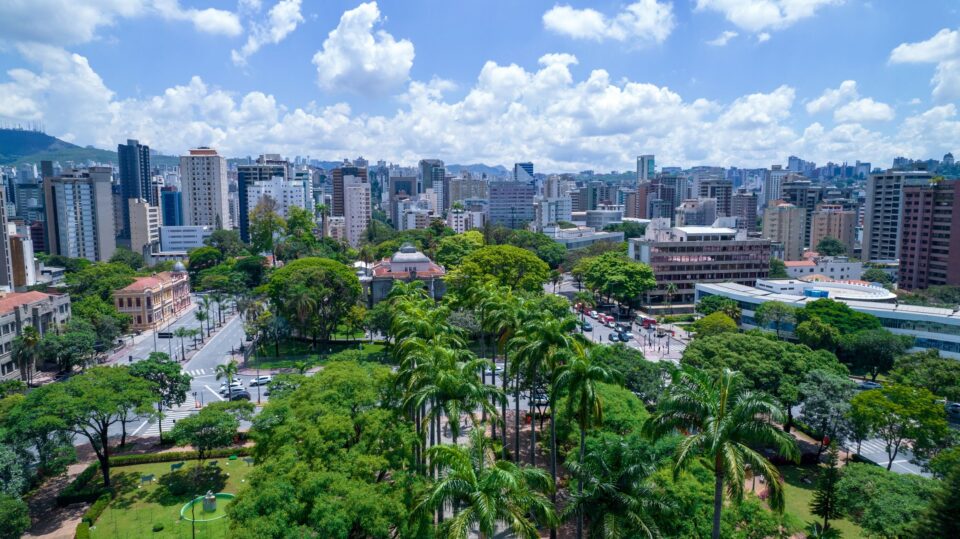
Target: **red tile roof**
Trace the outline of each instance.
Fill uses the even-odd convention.
[[[9,293],[0,298],[0,312],[4,313],[12,311],[16,307],[42,301],[50,297],[50,295],[36,291],[30,291],[21,293]]]
[[[121,292],[141,292],[150,289],[155,289],[161,287],[162,285],[172,283],[174,280],[171,272],[162,272],[152,276],[136,278],[134,282],[128,286],[118,291]]]
[[[817,265],[811,260],[803,260],[801,261],[785,261],[784,263],[785,267],[814,267]]]

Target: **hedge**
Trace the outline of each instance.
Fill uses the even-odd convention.
[[[181,451],[179,452],[169,452],[149,454],[127,455],[112,457],[110,458],[111,467],[117,466],[117,467],[141,464],[164,462],[177,462],[185,460],[194,460],[198,458],[199,453],[196,451]],[[225,458],[233,455],[242,456],[247,456],[252,454],[252,448],[248,447],[217,449],[208,452],[206,458]]]
[[[75,539],[90,539],[89,525],[85,522],[81,522],[78,526],[75,533]]]
[[[96,521],[106,509],[112,499],[112,495],[108,493],[98,498],[83,515],[81,520],[91,526],[93,526]]]
[[[56,498],[56,504],[61,507],[77,503],[92,503],[108,492],[108,490],[97,482],[93,480],[99,472],[99,462],[94,462],[81,472]]]

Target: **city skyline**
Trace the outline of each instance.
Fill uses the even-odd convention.
[[[358,153],[411,164],[428,155],[449,162],[503,164],[533,160],[541,171],[567,172],[586,168],[628,170],[638,154],[654,153],[661,164],[766,167],[796,154],[817,162],[855,160],[886,163],[895,157],[940,158],[960,136],[955,100],[960,96],[960,36],[957,7],[946,1],[925,2],[923,6],[883,6],[858,0],[655,1],[554,4],[425,6],[419,2],[338,2],[331,5],[296,0],[223,2],[212,1],[84,2],[2,5],[1,94],[0,121],[42,121],[50,133],[72,142],[109,148],[131,137],[171,156],[205,144],[228,156],[274,152],[331,160]],[[429,16],[436,33],[421,31]]]

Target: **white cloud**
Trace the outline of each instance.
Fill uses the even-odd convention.
[[[806,104],[806,109],[808,113],[815,114],[833,109],[842,103],[859,97],[856,81],[851,80],[847,80],[842,82],[839,88],[835,89],[826,89],[822,95]]]
[[[770,40],[771,38],[771,34],[767,32],[762,32],[756,35],[758,43],[763,43]]]
[[[390,34],[383,30],[373,31],[374,25],[382,21],[376,1],[362,4],[355,9],[344,12],[337,27],[329,33],[323,44],[323,48],[314,55],[313,62],[317,68],[319,86],[327,90],[349,91],[367,94],[381,94],[407,80],[415,56],[413,43],[405,39],[398,41]]]
[[[675,26],[672,3],[653,0],[640,0],[626,6],[621,12],[609,17],[598,11],[590,8],[579,9],[566,5],[556,5],[542,15],[543,26],[548,30],[571,38],[599,41],[611,40],[647,43],[662,43],[670,34]]]
[[[932,94],[936,100],[947,101],[960,99],[960,30],[943,29],[928,40],[912,43],[903,43],[899,45],[891,52],[890,63],[937,63],[936,70],[931,81],[933,88]]]
[[[301,0],[281,0],[269,10],[265,24],[255,22],[251,23],[248,39],[241,49],[231,51],[231,57],[234,64],[241,65],[245,64],[248,57],[260,49],[263,45],[279,43],[295,30],[304,19],[300,12]],[[248,4],[243,8],[248,10],[259,9],[259,4]]]
[[[893,119],[895,115],[893,109],[885,103],[875,101],[870,98],[863,98],[848,103],[838,108],[834,112],[834,120],[838,123],[856,123],[874,121],[888,121]]]
[[[696,10],[709,10],[721,13],[729,21],[742,29],[752,32],[759,32],[766,30],[786,28],[803,19],[814,16],[819,9],[825,6],[842,3],[843,0],[697,0]]]
[[[708,45],[721,47],[726,45],[730,40],[738,36],[738,32],[728,30],[723,32],[716,38],[712,40],[706,42]]]

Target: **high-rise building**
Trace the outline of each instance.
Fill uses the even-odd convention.
[[[569,222],[572,220],[572,200],[568,197],[559,197],[555,198],[544,198],[535,202],[535,219],[537,230],[543,230],[543,228],[551,224],[556,224],[564,221]]]
[[[159,232],[161,224],[159,208],[149,204],[146,200],[128,199],[130,222],[130,250],[136,253],[143,253],[145,247],[158,244],[160,240]]]
[[[784,260],[790,261],[802,259],[804,243],[803,238],[805,226],[806,214],[804,209],[782,201],[775,201],[765,210],[763,218],[763,237],[782,245]]]
[[[716,200],[716,215],[720,217],[732,216],[732,201],[733,185],[731,181],[724,179],[703,179],[699,183],[697,198],[711,198]]]
[[[691,226],[710,226],[715,222],[718,215],[717,205],[717,200],[713,198],[686,199],[676,208],[674,222],[677,227]]]
[[[731,216],[737,217],[737,228],[743,230],[750,232],[756,231],[757,225],[757,214],[758,198],[755,192],[744,189],[740,189],[731,196]]]
[[[784,170],[781,165],[773,165],[766,175],[763,185],[763,207],[765,208],[773,201],[782,199],[782,194],[781,187],[782,183],[789,173],[789,170]]]
[[[274,202],[274,211],[283,218],[287,218],[291,209],[295,207],[303,209],[309,209],[309,203],[311,199],[308,186],[306,180],[285,180],[279,177],[275,177],[271,179],[253,182],[247,186],[247,207],[253,211],[261,201],[268,197]]]
[[[366,181],[366,177],[348,176],[344,177],[343,186],[344,216],[345,235],[348,243],[356,248],[364,238],[370,225],[372,213],[370,184]]]
[[[900,226],[903,208],[903,189],[909,185],[927,185],[932,177],[928,171],[913,171],[891,170],[886,172],[871,174],[868,178],[866,188],[866,200],[863,225],[862,254],[861,259],[867,262],[876,261],[891,261],[899,258],[900,238]]]
[[[24,288],[35,285],[37,282],[35,262],[35,254],[32,241],[29,236],[18,233],[10,235],[10,250],[13,284],[14,290],[21,290]]]
[[[482,179],[453,178],[449,183],[451,204],[455,202],[470,199],[489,199],[489,181]]]
[[[654,155],[646,154],[648,155],[641,155],[637,157],[637,184],[650,181],[655,177],[655,159]]]
[[[513,176],[514,181],[528,182],[533,181],[534,165],[532,162],[523,162],[519,163],[514,163]]]
[[[248,186],[258,181],[266,181],[276,177],[280,177],[286,180],[291,178],[290,163],[282,159],[278,154],[263,154],[253,164],[239,165],[237,169],[237,201],[239,222],[237,227],[240,231],[241,240],[249,242],[249,213],[253,208],[248,206],[248,199],[247,192]]]
[[[161,193],[161,201],[162,221],[164,226],[182,226],[184,223],[183,219],[182,200],[182,192],[176,190],[171,186],[167,186]]]
[[[495,226],[503,226],[513,229],[525,228],[535,217],[533,204],[535,192],[535,186],[526,183],[507,181],[495,181],[490,183],[490,200],[489,209],[490,223]]]
[[[932,286],[943,285],[960,286],[960,180],[932,182],[928,185],[909,185],[904,187],[898,287],[908,289],[924,289]]]
[[[428,189],[439,189],[446,174],[446,172],[443,161],[438,159],[422,159],[419,163],[420,189],[420,193],[424,192]]]
[[[190,226],[204,226],[216,229],[232,229],[228,196],[227,167],[225,158],[219,155],[215,149],[200,147],[189,151],[188,155],[181,156],[181,198],[183,218],[179,224]],[[175,196],[165,191],[161,196],[172,205],[176,205]],[[164,215],[166,224],[167,212],[165,208]]]
[[[839,240],[844,246],[849,257],[855,253],[856,241],[857,211],[845,210],[842,205],[830,204],[820,204],[812,215],[811,235],[809,245],[811,249],[816,250],[820,242],[825,238],[829,237]]]
[[[153,192],[151,188],[150,151],[148,146],[140,144],[138,140],[128,139],[126,144],[119,144],[117,149],[119,169],[119,182],[121,194],[121,200],[120,205],[122,213],[121,221],[124,228],[120,233],[119,237],[130,240],[129,217],[129,207],[127,203],[128,199],[143,199],[153,205],[159,203],[153,198]]]
[[[91,167],[85,170],[74,169],[44,182],[47,233],[46,242],[50,253],[75,258],[85,258],[92,261],[106,261],[112,256],[116,248],[116,235],[114,225],[110,167]]]
[[[823,189],[819,186],[814,186],[812,183],[801,176],[789,175],[781,184],[782,199],[787,202],[797,207],[804,209],[806,215],[804,235],[804,244],[810,246],[810,235],[812,220],[812,215],[818,205],[822,200]]]
[[[331,215],[339,217],[345,216],[345,185],[357,181],[367,183],[367,169],[350,165],[343,165],[331,171],[333,190],[332,201],[333,205]],[[402,180],[398,178],[398,182],[393,182],[396,187]]]
[[[0,190],[0,286],[10,291],[14,291],[15,285],[13,274],[13,264],[9,236],[10,234],[8,224],[6,198]]]

